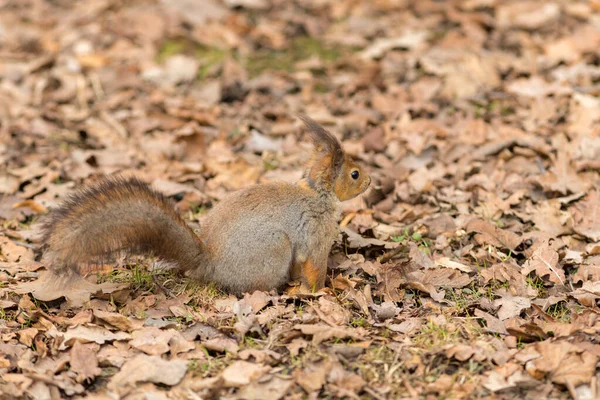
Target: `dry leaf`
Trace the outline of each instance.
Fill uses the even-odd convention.
[[[140,354],[126,362],[118,373],[114,375],[108,384],[108,389],[119,392],[125,392],[127,387],[130,387],[139,382],[149,382],[171,386],[178,384],[183,378],[187,370],[187,362],[182,360],[172,360],[170,361],[164,360],[159,356],[151,356]]]
[[[130,345],[135,348],[142,351],[147,354],[152,355],[160,355],[169,351],[169,342],[173,335],[173,331],[164,331],[158,328],[152,327],[144,327],[131,333],[133,340],[130,341]]]
[[[522,297],[517,297],[506,294],[499,299],[495,299],[493,303],[495,307],[501,307],[498,311],[498,317],[500,320],[504,320],[518,316],[524,309],[528,309],[531,305],[530,299]]]
[[[229,387],[239,387],[247,385],[263,376],[270,368],[266,366],[243,361],[236,361],[225,369],[221,374],[224,384]]]
[[[119,332],[113,333],[104,328],[93,326],[81,326],[81,325],[74,328],[69,328],[64,334],[64,340],[60,347],[61,350],[66,348],[67,346],[71,346],[75,341],[79,341],[83,343],[96,342],[94,343],[102,344],[108,342],[123,340],[130,340],[132,336],[124,332]]]
[[[575,204],[573,208],[575,223],[573,229],[578,233],[594,241],[600,241],[600,198],[597,189],[589,193],[583,200]]]
[[[91,344],[83,344],[79,341],[75,341],[72,346],[70,353],[70,361],[69,361],[71,370],[77,374],[77,381],[81,383],[93,378],[101,374],[102,369],[98,367],[98,361],[96,357],[97,345]]]
[[[58,276],[49,271],[41,271],[37,280],[30,282],[23,282],[18,284],[15,291],[18,293],[31,293],[37,299],[43,301],[51,301],[62,297],[66,298],[68,303],[73,307],[79,307],[90,300],[91,295],[97,293],[109,294],[121,290],[128,286],[124,284],[105,283],[97,284],[92,283],[78,275],[72,274]]]
[[[539,246],[533,254],[531,258],[525,263],[521,271],[523,275],[527,276],[530,272],[535,271],[537,276],[541,278],[548,276],[548,279],[552,282],[564,285],[565,279],[565,275],[563,270],[558,264],[559,257],[557,252],[551,248],[549,244],[546,242]]]

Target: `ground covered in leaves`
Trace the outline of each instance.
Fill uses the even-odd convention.
[[[314,398],[599,398],[600,213],[599,180],[600,162],[600,3],[593,1],[271,0],[135,1],[4,0],[0,2],[0,398],[233,398],[245,399]],[[327,292],[302,297],[256,292],[239,299],[183,279],[146,258],[118,260],[89,275],[90,288],[49,302],[36,299],[35,278],[44,273],[35,223],[74,188],[104,174],[136,175],[171,197],[190,224],[198,229],[203,214],[228,193],[258,182],[299,179],[311,148],[293,113],[301,111],[328,127],[372,174],[372,188],[361,198],[345,203],[340,236],[331,254]]]

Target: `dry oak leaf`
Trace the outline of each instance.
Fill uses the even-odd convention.
[[[468,223],[465,229],[468,233],[473,232],[479,233],[476,236],[476,240],[481,243],[490,244],[499,248],[506,248],[514,251],[514,249],[520,245],[522,240],[517,234],[500,228],[488,222],[481,219],[474,219]]]
[[[545,276],[549,276],[549,281],[563,285],[564,285],[565,277],[563,269],[558,266],[559,257],[557,252],[551,248],[548,242],[545,242],[537,248],[530,259],[526,261],[521,272],[525,277],[534,270],[538,277],[542,278]]]
[[[343,307],[339,303],[332,301],[326,297],[320,297],[318,300],[318,308],[321,313],[320,315],[322,319],[326,319],[336,325],[342,325],[348,323],[350,316],[350,311]]]
[[[553,2],[522,1],[524,2],[510,3],[498,5],[496,12],[498,25],[503,28],[512,27],[519,27],[533,30],[538,29],[558,19],[561,14],[561,9],[559,5]]]
[[[169,342],[173,335],[174,330],[164,331],[155,327],[145,327],[132,333],[133,340],[130,341],[130,345],[135,348],[142,351],[147,354],[152,355],[160,355],[169,351]]]
[[[337,387],[337,397],[342,398],[346,397],[350,393],[359,393],[366,383],[360,375],[347,371],[339,362],[333,363],[333,365],[328,375],[327,380],[329,383]]]
[[[270,370],[270,367],[245,361],[237,361],[232,364],[223,370],[222,375],[224,385],[228,387],[239,387],[247,385],[261,377]]]
[[[299,330],[304,334],[313,336],[313,343],[317,345],[326,340],[333,338],[343,339],[349,337],[358,340],[362,340],[364,336],[364,330],[359,328],[353,329],[349,329],[341,327],[332,327],[328,325],[323,325],[319,324],[315,325],[307,324],[297,324],[293,328]]]
[[[597,298],[600,298],[600,281],[593,282],[591,281],[585,281],[582,286],[569,294],[577,299],[582,306],[591,307],[595,307]]]
[[[436,259],[435,258],[435,262],[436,266],[441,267],[456,269],[467,273],[473,272],[473,268],[456,261],[451,260],[449,257],[440,257]]]
[[[485,320],[486,326],[486,331],[491,333],[495,333],[503,335],[507,334],[506,328],[503,322],[499,319],[490,314],[483,311],[477,308],[475,310],[475,317],[481,318]]]
[[[310,365],[303,369],[296,369],[292,374],[298,384],[308,393],[310,393],[321,389],[326,382],[327,377],[332,367],[331,361],[327,360],[316,364]]]
[[[97,350],[99,346],[95,344],[83,344],[79,341],[75,341],[70,352],[70,370],[77,374],[77,382],[81,383],[85,381],[101,374],[102,369],[98,367],[98,360],[96,356]]]
[[[113,391],[119,391],[128,386],[133,386],[138,382],[150,382],[172,386],[178,384],[183,378],[187,370],[187,362],[183,360],[164,360],[159,356],[149,356],[144,354],[140,354],[126,362],[118,373],[116,373],[108,384],[108,388]]]
[[[542,356],[527,363],[526,367],[526,371],[535,377],[539,373],[547,374],[552,381],[559,384],[575,387],[590,382],[595,373],[597,361],[598,357],[590,352],[582,349],[566,341],[557,342],[543,341],[535,344],[535,349]]]
[[[460,361],[465,361],[470,359],[481,362],[491,357],[495,351],[491,346],[491,345],[482,341],[477,341],[474,345],[460,344],[453,344],[444,346],[445,354],[447,358],[454,358]]]
[[[348,237],[348,246],[353,249],[358,248],[364,248],[374,246],[380,246],[389,249],[397,247],[401,244],[399,243],[391,242],[375,239],[364,238],[359,234],[346,227],[341,229]]]
[[[192,350],[196,347],[194,342],[186,340],[181,334],[180,332],[172,330],[173,335],[169,341],[170,352],[172,355],[176,355],[180,353],[184,353],[188,352]]]
[[[429,294],[431,298],[438,302],[443,300],[445,296],[445,292],[443,290],[438,292],[436,289],[441,288],[461,288],[467,286],[471,281],[468,275],[460,272],[460,271],[447,268],[438,268],[436,269],[430,269],[423,271],[416,271],[412,272],[407,275],[408,285],[413,288]]]
[[[264,400],[262,399],[278,400],[284,397],[294,384],[293,379],[285,379],[279,376],[273,376],[265,381],[266,377],[259,381],[255,381],[248,385],[238,390],[235,398],[247,400]]]
[[[546,340],[549,336],[541,327],[534,323],[526,323],[519,325],[518,322],[519,321],[511,320],[506,323],[507,327],[506,329],[509,334],[517,339],[517,340],[525,343],[538,341],[542,340]]]
[[[130,332],[136,329],[139,329],[143,326],[144,322],[143,320],[133,320],[121,314],[112,312],[108,312],[97,309],[93,309],[93,316],[120,330]]]
[[[561,210],[561,206],[560,202],[554,199],[553,199],[540,202],[535,209],[531,210],[530,215],[522,217],[525,219],[530,219],[538,230],[549,234],[556,237],[570,232],[570,227],[566,224],[570,219],[569,213]]]
[[[585,181],[581,179],[571,164],[572,157],[564,150],[558,152],[557,158],[553,166],[545,174],[535,178],[538,184],[545,190],[551,192],[558,192],[564,195],[568,194],[569,192],[575,194],[585,191],[590,186]]]
[[[575,283],[582,282],[591,281],[595,282],[600,281],[600,265],[591,265],[583,264],[578,267],[577,271],[573,276],[573,282]]]
[[[266,306],[273,300],[273,296],[271,296],[267,293],[262,291],[255,291],[251,294],[247,293],[244,295],[244,299],[245,303],[251,307],[253,313],[256,313],[262,309]]]
[[[64,334],[64,339],[59,348],[59,350],[63,350],[72,345],[77,340],[78,340],[84,343],[93,342],[100,344],[113,341],[128,340],[132,339],[131,335],[124,332],[118,332],[114,333],[104,328],[96,326],[79,326],[67,330]]]
[[[524,371],[523,371],[521,366],[511,362],[495,369],[487,374],[487,378],[483,382],[483,386],[490,391],[495,392],[512,388],[519,386],[528,387],[534,387],[540,384],[535,380]]]
[[[238,353],[239,348],[239,344],[233,339],[225,336],[216,337],[211,339],[201,341],[201,344],[208,349],[213,351],[222,352],[228,352],[234,354]]]
[[[0,236],[0,255],[4,256],[9,262],[14,262],[21,263],[34,261],[35,258],[33,250],[15,243],[7,237],[3,236]]]
[[[575,223],[573,229],[576,232],[594,241],[600,241],[600,197],[597,190],[596,190],[589,193],[584,199],[573,206],[573,211]]]
[[[50,271],[41,271],[37,280],[29,282],[23,282],[18,284],[14,291],[19,294],[31,293],[37,299],[43,301],[51,301],[64,297],[69,305],[73,307],[80,307],[90,300],[90,296],[97,293],[110,294],[126,288],[128,284],[103,283],[97,284],[90,282],[79,275],[73,274],[58,275]]]
[[[512,296],[507,294],[503,294],[501,298],[494,300],[493,305],[496,307],[501,307],[498,311],[498,317],[500,320],[504,320],[518,316],[524,309],[528,309],[531,305],[530,299],[524,297],[520,297]]]
[[[518,296],[537,296],[537,290],[528,285],[527,285],[525,277],[521,274],[519,266],[509,260],[510,261],[495,264],[488,268],[482,269],[480,273],[486,283],[492,280],[495,280],[501,282],[508,282],[512,293]]]
[[[17,332],[19,337],[19,341],[23,344],[29,347],[32,346],[34,338],[35,338],[38,333],[38,329],[31,327],[33,328],[30,328],[22,329]]]

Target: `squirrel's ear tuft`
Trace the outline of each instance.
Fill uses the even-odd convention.
[[[336,179],[342,168],[344,161],[344,153],[340,143],[337,138],[308,116],[301,114],[297,114],[297,118],[301,119],[309,131],[314,145],[313,155],[308,172],[308,178],[315,184],[327,190],[331,190]]]

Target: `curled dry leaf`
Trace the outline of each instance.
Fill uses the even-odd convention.
[[[94,309],[93,312],[94,317],[99,319],[120,330],[130,332],[135,329],[140,329],[145,322],[142,320],[136,319],[136,320],[126,317],[122,314],[103,311],[102,310]]]
[[[435,262],[436,266],[441,267],[456,269],[464,272],[469,273],[473,272],[473,268],[456,261],[450,260],[450,258],[446,257],[440,257],[435,260]]]
[[[35,337],[38,333],[38,329],[34,328],[25,328],[27,329],[23,329],[18,332],[19,337],[19,341],[26,346],[30,347],[33,343],[33,341]]]
[[[379,246],[388,249],[394,248],[399,246],[399,243],[389,242],[376,239],[372,239],[366,238],[362,236],[348,228],[342,228],[342,231],[347,235],[350,248],[365,248],[373,246]]]

